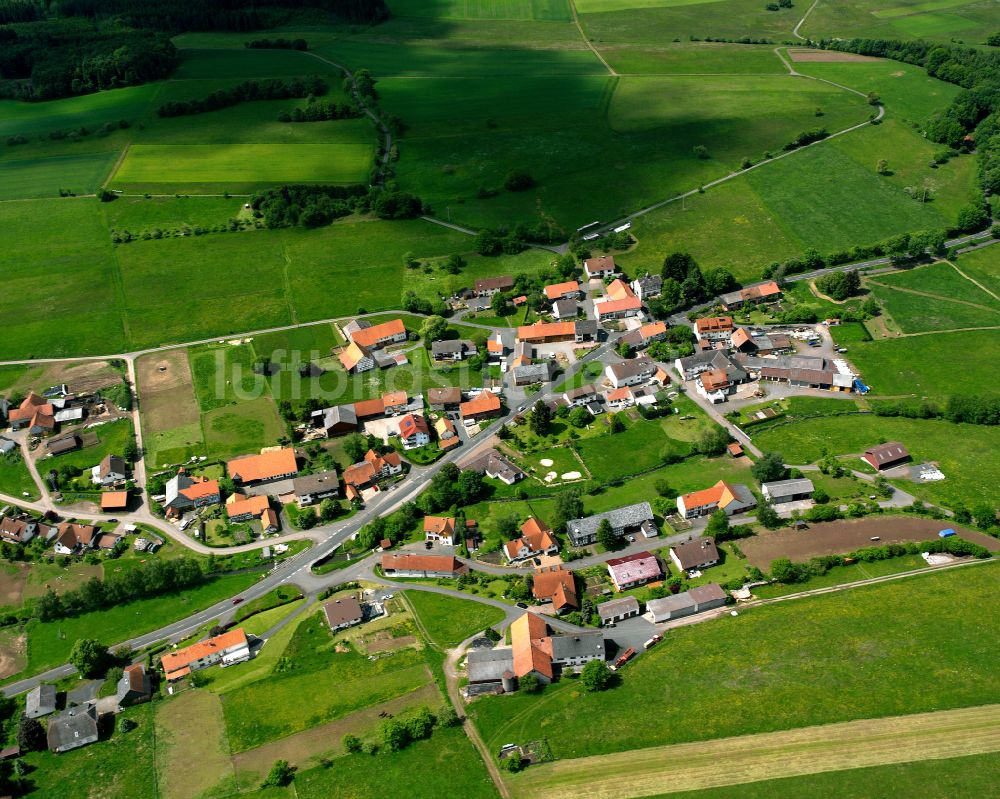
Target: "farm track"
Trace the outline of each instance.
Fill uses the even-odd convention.
[[[992,312],[997,312],[996,308],[989,306],[982,305],[965,300],[961,300],[929,292],[883,283],[877,280],[869,279],[867,282],[885,289],[918,296],[938,301],[943,301],[963,305],[969,307]]]
[[[569,4],[572,14],[574,24],[579,32],[581,37],[586,45],[604,66],[612,77],[617,77],[618,73],[614,70],[599,51],[593,44],[587,36],[580,22],[579,17],[574,0],[569,0]]]
[[[794,27],[791,34],[802,41],[809,41],[808,37],[803,37],[799,32],[801,27],[813,11],[819,5],[819,0],[815,0],[806,11],[802,17]]]
[[[624,799],[756,782],[763,780],[922,760],[939,759],[1000,751],[1000,704],[816,726],[793,730],[658,747],[543,764],[510,781],[514,796],[526,799],[567,799],[585,794],[590,799]]]

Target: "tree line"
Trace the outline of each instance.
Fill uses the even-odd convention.
[[[278,114],[277,121],[285,123],[291,123],[324,121],[342,119],[357,118],[361,116],[361,112],[352,103],[334,103],[327,101],[313,101],[311,97],[310,101],[305,108],[296,108],[291,111],[283,111]]]
[[[157,107],[157,115],[161,117],[172,117],[205,113],[237,105],[244,102],[321,96],[326,93],[328,86],[319,76],[313,76],[305,78],[277,78],[245,81],[233,87],[213,92],[203,98],[198,98],[185,101],[171,101]]]
[[[285,49],[301,51],[306,51],[308,48],[307,40],[299,38],[292,40],[282,38],[272,39],[264,39],[253,40],[244,43],[245,48],[252,49]]]
[[[103,580],[92,578],[76,589],[58,595],[51,589],[36,602],[35,615],[43,622],[82,614],[116,605],[189,587],[202,581],[205,576],[201,566],[196,560],[186,557],[182,557],[175,560],[154,559],[133,569],[109,575]]]
[[[413,195],[403,192],[370,188],[358,184],[346,186],[291,184],[258,192],[251,198],[250,205],[269,228],[292,227],[317,227],[329,224],[334,219],[354,213],[373,213],[381,219],[403,219],[414,218],[424,212],[424,206],[421,200]]]
[[[931,401],[913,399],[907,400],[875,402],[872,406],[873,413],[878,416],[926,419],[941,418],[954,423],[965,423],[983,425],[1000,425],[1000,395],[951,395],[943,408]]]

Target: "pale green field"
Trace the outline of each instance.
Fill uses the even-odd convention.
[[[623,11],[641,8],[669,8],[682,6],[707,5],[723,1],[721,0],[576,0],[576,7],[580,14]],[[712,13],[710,10],[705,13]]]

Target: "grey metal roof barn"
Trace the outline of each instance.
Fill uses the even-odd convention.
[[[56,690],[55,686],[44,684],[40,684],[27,693],[26,700],[26,706],[25,715],[30,718],[37,718],[54,712],[56,707]]]
[[[640,527],[643,522],[654,520],[654,516],[649,502],[640,502],[584,518],[567,521],[567,531],[574,545],[578,546],[593,542],[596,538],[596,532],[602,521],[607,519],[616,535],[620,535],[627,529]]]
[[[89,703],[83,706],[76,706],[68,709],[48,722],[47,734],[48,748],[54,752],[64,752],[96,742],[99,738],[98,716],[95,704]]]

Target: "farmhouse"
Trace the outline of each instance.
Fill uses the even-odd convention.
[[[476,471],[487,477],[500,480],[508,485],[512,485],[525,477],[525,473],[507,458],[495,449],[489,449],[473,461],[467,464],[464,468],[472,471]]]
[[[428,403],[431,410],[437,411],[457,409],[462,400],[462,396],[461,389],[456,387],[445,387],[443,388],[430,388],[427,393]]]
[[[150,701],[152,691],[150,677],[143,663],[136,663],[124,668],[123,675],[119,680],[116,687],[116,696],[118,707],[122,708]]]
[[[479,297],[489,297],[499,292],[508,291],[513,289],[514,283],[513,278],[508,275],[504,275],[495,277],[480,279],[475,282],[475,294]]]
[[[549,527],[533,516],[521,525],[521,537],[507,542],[503,549],[508,562],[515,563],[540,555],[553,555],[558,553],[558,543]]]
[[[429,426],[426,419],[423,415],[407,414],[398,420],[398,433],[404,449],[408,450],[424,446],[430,442]]]
[[[599,279],[615,275],[617,271],[613,256],[600,256],[584,260],[584,271],[588,280]]]
[[[383,573],[386,577],[443,578],[457,577],[468,573],[469,567],[454,557],[441,555],[399,554],[383,554],[380,562]]]
[[[228,461],[226,466],[229,476],[235,483],[245,485],[266,483],[292,477],[297,474],[298,470],[294,448],[272,448],[263,450],[259,455],[247,455]]]
[[[655,624],[691,615],[724,606],[727,601],[727,596],[724,590],[718,584],[706,584],[672,596],[651,600],[646,604],[647,610]]]
[[[541,569],[534,576],[532,591],[534,598],[540,601],[551,601],[554,610],[558,614],[579,608],[574,576],[572,571],[557,566],[547,569]]]
[[[221,496],[219,482],[202,477],[191,477],[182,466],[175,476],[168,481],[165,488],[166,500],[163,506],[168,517],[178,516],[187,511],[206,506],[217,504],[221,501]]]
[[[100,498],[100,508],[102,512],[110,512],[127,510],[129,502],[129,492],[125,490],[119,491],[109,491],[101,493]]]
[[[163,655],[160,661],[167,680],[172,682],[198,670],[220,663],[230,665],[251,659],[248,638],[241,627],[186,647]]]
[[[639,314],[642,309],[642,303],[629,286],[620,279],[616,279],[607,288],[608,299],[594,301],[594,307],[598,321],[631,317]]]
[[[46,432],[50,432],[55,429],[54,408],[52,403],[47,401],[32,391],[26,396],[17,409],[8,411],[8,421],[12,430],[16,431],[27,428],[33,434],[40,434]]]
[[[629,533],[640,532],[647,538],[658,535],[654,522],[654,516],[649,502],[641,502],[584,518],[571,520],[566,523],[567,533],[575,547],[585,546],[596,542],[596,534],[601,522],[606,519],[610,522],[615,537],[621,537]]]
[[[26,696],[25,715],[29,718],[38,718],[53,713],[56,707],[57,692],[55,686],[48,684],[39,684],[28,692]]]
[[[601,621],[602,625],[607,626],[632,617],[640,615],[640,606],[638,600],[633,596],[629,596],[599,604],[596,609]]]
[[[575,280],[560,283],[548,285],[544,287],[544,292],[549,301],[554,303],[559,300],[577,300],[580,294],[580,284]]]
[[[370,350],[355,342],[351,342],[346,348],[339,353],[338,358],[345,370],[349,373],[360,373],[374,369],[377,364]]]
[[[80,439],[76,434],[72,434],[50,439],[46,445],[46,450],[49,455],[57,455],[72,451],[79,447],[81,443]]]
[[[738,290],[720,295],[719,300],[725,310],[730,311],[738,309],[746,305],[755,305],[781,299],[782,292],[776,281],[767,281],[748,286]]]
[[[71,707],[49,720],[47,727],[47,744],[50,751],[58,753],[68,751],[97,742],[99,738],[98,712],[94,701],[85,704]]]
[[[619,558],[614,558],[607,561],[608,572],[617,591],[622,591],[636,587],[661,578],[663,573],[658,560],[653,554],[647,551],[643,551]]]
[[[573,299],[562,299],[552,303],[552,314],[555,319],[561,321],[574,319],[579,313],[579,305],[577,300]]]
[[[477,421],[484,419],[493,418],[501,415],[501,401],[498,395],[488,390],[482,390],[474,398],[460,404],[460,414],[463,419],[471,419]]]
[[[237,522],[247,521],[254,518],[260,518],[265,511],[269,509],[269,499],[266,495],[248,496],[235,492],[226,499],[226,513],[230,521]]]
[[[614,388],[639,384],[652,378],[657,369],[657,365],[648,357],[642,356],[631,360],[608,365],[605,370],[606,377]]]
[[[399,318],[373,326],[365,320],[356,320],[353,324],[357,327],[351,328],[348,333],[349,326],[344,327],[344,332],[349,335],[351,342],[361,347],[372,350],[383,348],[392,344],[406,342],[407,334],[403,321]]]
[[[674,365],[676,371],[683,380],[690,380],[705,371],[714,370],[723,370],[733,382],[739,383],[746,381],[748,375],[744,366],[738,363],[725,353],[718,351],[706,351],[696,353],[688,357],[676,359]]]
[[[541,344],[568,341],[581,342],[594,340],[597,335],[597,328],[595,323],[582,320],[580,321],[544,322],[539,321],[531,325],[521,326],[517,328],[517,340],[522,343]]]
[[[606,658],[603,634],[599,631],[552,635],[546,622],[538,614],[526,613],[511,624],[510,631],[514,675],[521,679],[531,673],[543,682],[550,682],[555,676],[555,667],[580,667],[593,660]]]
[[[470,695],[476,695],[500,691],[514,692],[513,653],[509,646],[490,648],[474,648],[469,650],[466,660],[469,686],[467,690]]]
[[[649,299],[659,296],[662,290],[662,276],[646,274],[632,281],[630,285],[634,293],[640,300],[644,302]]]
[[[443,546],[454,546],[456,535],[455,517],[450,517],[424,516],[423,528],[425,536],[425,541]]]
[[[350,500],[358,496],[360,491],[376,486],[379,481],[402,472],[402,462],[398,453],[392,452],[381,455],[370,449],[366,454],[364,460],[349,467],[344,471],[343,479],[347,488],[346,494]]]
[[[684,571],[698,570],[710,567],[718,563],[720,558],[714,539],[710,537],[699,537],[675,544],[670,547],[670,557],[679,570]]]
[[[475,342],[468,340],[449,340],[445,341],[436,341],[432,343],[431,348],[432,357],[436,361],[460,361],[467,357],[475,356],[478,351]]]
[[[357,430],[358,420],[353,405],[340,405],[312,412],[311,418],[314,426],[321,429],[330,437],[350,433]]]
[[[799,478],[765,483],[761,485],[762,494],[765,499],[774,504],[810,499],[814,489],[812,481],[806,478]]]
[[[356,597],[354,596],[331,600],[323,604],[324,613],[331,630],[335,632],[364,622],[364,611]]]
[[[677,501],[678,512],[684,518],[694,518],[700,516],[708,515],[721,508],[729,515],[743,512],[756,506],[756,500],[747,486],[742,484],[730,484],[721,480],[710,488],[678,496]]]
[[[729,343],[731,348],[738,353],[750,355],[766,355],[784,352],[792,349],[791,339],[786,335],[782,334],[752,334],[745,328],[735,328]]]
[[[97,528],[91,525],[68,522],[64,522],[58,526],[58,530],[55,540],[54,549],[57,554],[66,555],[79,554],[94,548],[96,538],[99,532]]]
[[[292,492],[295,496],[298,507],[302,508],[317,504],[325,499],[338,497],[340,493],[339,473],[335,470],[328,470],[309,475],[298,476],[292,480]]]
[[[112,485],[125,480],[127,476],[126,465],[124,459],[119,456],[109,454],[97,465],[91,469],[91,476],[92,482],[96,485],[103,486]]]
[[[868,448],[860,458],[877,470],[882,471],[898,466],[910,460],[910,455],[906,447],[898,442],[889,442]]]
[[[714,342],[719,341],[728,341],[734,330],[733,319],[728,316],[719,316],[715,317],[706,317],[697,319],[694,325],[694,330],[697,340]]]

